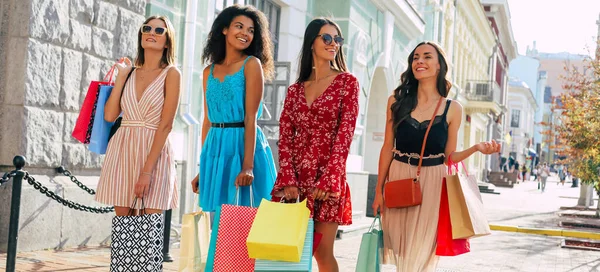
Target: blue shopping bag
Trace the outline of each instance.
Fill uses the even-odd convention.
[[[88,148],[91,151],[98,154],[105,154],[108,143],[109,136],[113,123],[105,121],[104,114],[105,104],[109,97],[112,91],[113,86],[107,85],[101,85],[99,91],[96,109],[95,113],[90,141]]]
[[[256,259],[254,271],[256,272],[269,271],[287,271],[304,272],[308,272],[312,271],[312,259],[314,227],[313,219],[309,219],[308,226],[305,239],[301,258],[299,262],[290,262],[276,261]]]
[[[360,246],[356,269],[355,272],[377,272],[381,271],[381,266],[383,254],[383,232],[382,232],[380,216],[377,215],[372,224],[368,232],[363,234]],[[374,228],[375,224],[379,220],[379,230]]]

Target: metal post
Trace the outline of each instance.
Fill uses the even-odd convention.
[[[18,234],[19,221],[21,197],[22,182],[24,177],[25,177],[25,173],[22,169],[25,164],[25,158],[21,156],[15,156],[13,160],[13,164],[17,170],[13,179],[11,203],[11,211],[10,216],[8,244],[7,255],[6,272],[14,272],[16,259]]]
[[[170,234],[171,224],[172,210],[170,209],[165,211],[165,223],[164,230],[163,251],[163,262],[173,262],[173,260],[169,253],[170,245]]]

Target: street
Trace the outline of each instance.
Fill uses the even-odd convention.
[[[493,231],[492,235],[471,240],[471,252],[457,257],[442,257],[437,271],[452,272],[513,271],[538,272],[577,272],[600,271],[600,251],[593,251],[566,249],[559,247],[563,238],[539,235],[497,231]],[[548,180],[547,191],[542,194],[537,188],[537,183],[529,181],[515,186],[515,188],[496,188],[500,195],[482,194],[490,223],[491,224],[558,229],[556,213],[561,206],[575,206],[580,188],[571,188],[569,184],[557,185],[555,176]],[[108,271],[110,252],[110,248],[84,248],[59,251],[51,250],[19,253],[17,260],[17,271]],[[340,271],[354,271],[361,239],[360,235],[346,237],[336,242],[335,253],[340,266]],[[177,271],[178,248],[170,250],[176,262],[165,264],[165,271]],[[387,272],[396,271],[393,265],[383,265],[383,271]],[[5,268],[6,254],[1,254],[0,259],[0,268]],[[315,261],[313,271],[318,271]]]

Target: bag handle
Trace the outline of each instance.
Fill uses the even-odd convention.
[[[382,230],[382,225],[381,220],[379,212],[374,219],[368,231],[369,232],[370,232],[374,229],[376,221],[377,222],[379,223],[379,230]]]
[[[239,186],[237,187],[236,188],[236,193],[233,203],[234,201],[234,205],[239,206],[239,201],[240,197],[239,197],[241,193],[240,190]],[[254,203],[253,196],[252,186],[249,186],[250,194],[250,206],[253,207],[254,207]]]
[[[433,124],[438,111],[443,99],[440,97],[435,110],[430,120],[429,119],[429,124],[425,134],[419,158],[419,160],[416,177],[416,182],[418,182],[419,181],[422,164],[423,158],[424,153],[428,136],[428,135]]]
[[[116,66],[116,64],[114,64],[110,69],[103,79],[104,82],[108,82],[112,83],[113,82],[112,80]]]
[[[285,197],[281,197],[280,202],[280,203],[286,203],[285,200],[286,202],[286,198]],[[298,194],[297,198],[295,203],[300,203],[300,195]]]
[[[138,198],[139,197],[135,196],[132,204],[130,207],[129,211],[128,216],[133,216],[136,209],[135,208]],[[142,215],[147,214],[145,208],[144,200],[145,199],[141,198],[142,206],[141,204],[140,215]]]
[[[452,168],[453,166],[458,174],[459,170],[458,164],[460,164],[462,167],[466,175],[467,174],[468,176],[468,171],[463,161],[462,161],[459,163],[452,161],[451,157],[454,152],[452,152],[448,157],[447,159],[449,168],[448,169],[448,174],[452,174]]]

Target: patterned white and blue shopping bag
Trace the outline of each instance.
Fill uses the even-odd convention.
[[[162,213],[157,213],[153,214],[145,214],[137,216],[115,216],[112,221],[111,250],[111,257],[110,272],[162,271],[163,253],[163,238],[164,218]]]

